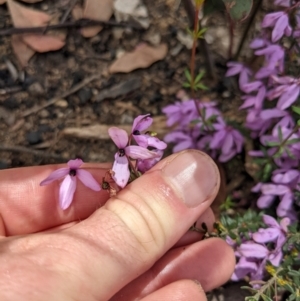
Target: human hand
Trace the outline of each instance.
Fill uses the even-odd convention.
[[[161,300],[184,301],[205,300],[204,292],[219,286],[229,278],[234,268],[235,261],[233,252],[225,242],[219,239],[210,239],[199,241],[201,234],[188,231],[189,227],[197,220],[199,225],[204,221],[210,228],[213,222],[213,215],[209,207],[217,193],[219,185],[218,171],[212,160],[202,152],[190,150],[175,154],[159,162],[149,171],[123,189],[117,196],[110,199],[106,191],[95,192],[87,189],[79,181],[72,205],[68,210],[62,211],[58,205],[58,182],[40,188],[39,183],[58,167],[53,165],[6,170],[0,172],[0,232],[2,236],[0,243],[0,268],[1,272],[0,287],[0,300],[29,300],[33,301],[44,300],[66,301],[81,300],[121,300],[130,301],[135,300],[152,301]],[[106,164],[85,164],[86,167],[100,183],[110,165]],[[200,283],[200,287],[194,280]]]

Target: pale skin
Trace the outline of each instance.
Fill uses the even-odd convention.
[[[187,231],[196,220],[199,226],[204,221],[211,229],[214,219],[210,206],[217,193],[219,185],[219,178],[217,169],[212,160],[202,153],[194,151],[187,151],[171,156],[161,161],[151,170],[129,185],[110,200],[107,191],[95,192],[78,183],[73,203],[65,212],[58,207],[58,195],[59,181],[44,187],[39,186],[40,182],[61,165],[53,165],[6,170],[0,172],[0,232],[2,236],[0,243],[0,301],[31,300],[80,301],[131,300],[153,301],[162,300],[183,301],[206,300],[205,292],[217,287],[227,281],[233,272],[235,261],[233,251],[224,241],[216,238],[201,240],[201,234]],[[199,186],[193,193],[199,193],[199,204],[187,204],[185,200],[187,191],[169,181],[178,163],[187,166],[191,159],[195,161],[195,177]],[[85,164],[84,167],[100,182],[111,164]]]

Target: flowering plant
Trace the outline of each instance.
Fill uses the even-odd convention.
[[[300,1],[278,0],[273,3],[279,7],[278,11],[266,14],[261,23],[262,32],[249,44],[255,55],[263,58],[263,64],[258,70],[254,70],[244,62],[228,61],[226,76],[238,76],[238,85],[242,94],[240,110],[246,110],[245,124],[228,123],[218,109],[216,102],[205,102],[196,99],[193,86],[189,84],[192,96],[190,100],[178,101],[174,104],[166,106],[163,110],[167,117],[167,124],[173,127],[171,132],[165,136],[165,141],[174,144],[173,152],[188,148],[196,148],[204,151],[220,162],[226,163],[244,151],[244,142],[253,140],[254,147],[248,153],[258,171],[254,177],[257,182],[251,191],[259,195],[255,207],[263,211],[259,214],[248,210],[242,215],[237,213],[229,217],[227,211],[216,225],[216,230],[235,250],[237,258],[237,265],[231,280],[249,279],[252,286],[249,290],[255,295],[247,299],[269,301],[276,297],[280,288],[289,292],[289,300],[300,300],[300,274],[297,270],[300,262],[299,218],[300,174],[299,170],[300,150],[300,109],[299,105],[300,83],[299,72],[295,66],[299,61],[300,49],[299,45],[300,29]],[[188,73],[188,81],[193,83],[197,80],[193,78],[194,71]],[[192,70],[195,49],[193,48],[191,61]],[[195,20],[199,17],[195,13]],[[253,203],[248,206],[253,208]]]
[[[153,121],[149,114],[141,115],[134,119],[132,130],[129,136],[125,130],[115,127],[111,127],[108,131],[109,135],[116,145],[118,149],[115,155],[115,160],[111,170],[108,170],[109,180],[105,175],[100,186],[89,172],[79,167],[84,163],[81,159],[70,160],[67,164],[68,168],[61,168],[53,172],[44,180],[39,184],[42,186],[50,184],[54,181],[64,178],[59,189],[59,205],[64,211],[71,205],[76,188],[77,182],[77,178],[87,187],[95,191],[100,191],[101,189],[108,190],[111,196],[126,186],[128,182],[144,173],[157,163],[163,157],[163,150],[166,148],[167,144],[156,137],[156,133],[148,131],[144,133],[142,132],[150,127]],[[137,145],[132,145],[133,139],[136,141]]]

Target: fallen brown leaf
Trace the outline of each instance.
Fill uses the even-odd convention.
[[[117,73],[119,72],[124,73],[128,73],[136,69],[142,68],[146,68],[148,67],[157,61],[162,60],[166,56],[168,49],[166,44],[162,44],[156,47],[153,47],[146,44],[142,44],[137,46],[135,50],[131,52],[126,53],[115,61],[109,68],[109,73]]]
[[[45,52],[57,50],[62,48],[65,44],[66,43],[57,36],[43,35],[29,35],[23,37],[23,41],[33,49],[38,52]]]
[[[75,5],[73,9],[72,10],[72,17],[76,20],[78,20],[83,18],[83,8],[79,5]]]
[[[113,0],[85,0],[84,4],[83,13],[83,18],[91,19],[99,21],[108,21],[111,17],[113,13]],[[103,26],[91,26],[93,27],[88,27],[81,29],[81,32],[84,37],[92,37],[99,33],[101,31],[102,27]]]
[[[23,34],[16,37],[12,36],[12,46],[15,53],[22,66],[26,66],[29,60],[33,55],[35,51],[42,52],[57,50],[63,47],[65,43],[64,40],[64,36],[60,35],[58,36],[54,36],[50,34]],[[26,27],[31,27],[44,26],[48,24],[51,20],[51,16],[43,12],[36,10],[28,8],[12,0],[7,0],[7,4],[12,20],[14,26],[19,28]]]
[[[25,67],[28,63],[28,62],[34,54],[36,52],[26,44],[19,35],[15,35],[17,36],[12,36],[11,41],[12,47],[15,54],[22,67]]]
[[[12,0],[7,0],[7,3],[8,7],[12,20],[14,26],[17,27],[27,27],[42,26],[47,25],[47,23],[51,20],[51,16],[43,12],[28,8]]]

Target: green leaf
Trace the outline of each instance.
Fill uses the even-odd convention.
[[[292,106],[292,110],[297,114],[300,115],[300,107]]]
[[[240,22],[246,19],[250,13],[252,8],[253,2],[253,0],[223,0],[224,3],[227,11],[231,19],[235,22]]]
[[[196,85],[199,81],[200,83],[200,81],[203,77],[205,73],[205,71],[201,71],[196,77],[194,81],[194,82]]]
[[[184,84],[183,82],[183,87],[187,88],[191,87],[190,83],[186,82]]]
[[[297,125],[300,126],[300,118],[297,122]]]
[[[279,141],[282,142],[283,140],[283,136],[281,126],[279,126],[278,129],[278,133]]]
[[[272,147],[281,145],[280,144],[280,142],[277,142],[267,141],[265,142],[267,146]]]
[[[297,138],[289,140],[286,142],[286,145],[290,145],[295,143],[300,142],[300,138]]]
[[[288,271],[288,275],[298,277],[300,277],[300,271],[293,270],[289,270],[291,271]]]
[[[198,88],[202,90],[208,90],[209,88],[203,84],[202,83],[198,83],[196,86],[196,88]]]
[[[207,28],[203,28],[199,30],[197,34],[197,38],[200,39],[198,38],[203,38],[204,33],[207,31]]]
[[[273,301],[270,297],[265,294],[261,294],[262,299],[265,301]]]
[[[185,76],[188,82],[191,83],[192,80],[191,77],[190,71],[186,68],[184,71]]]

